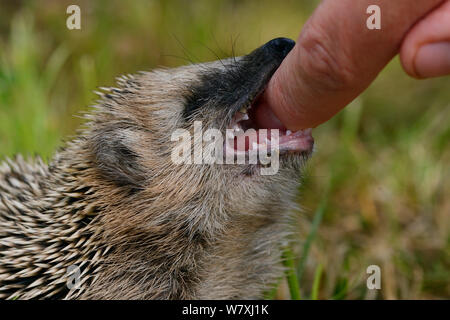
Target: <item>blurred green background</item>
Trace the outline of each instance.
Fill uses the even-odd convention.
[[[304,208],[299,231],[300,245],[293,249],[292,267],[299,269],[300,297],[318,299],[407,299],[450,298],[450,89],[450,77],[420,81],[408,78],[395,58],[363,95],[332,120],[315,130],[317,150],[310,164],[308,177],[299,200]],[[0,0],[0,159],[19,153],[31,155],[39,154],[48,160],[64,138],[72,136],[82,120],[77,116],[96,100],[93,91],[97,86],[113,86],[117,76],[161,66],[172,67],[193,62],[202,62],[228,56],[245,54],[269,40],[281,36],[296,39],[302,25],[319,1],[180,1],[64,1],[58,0],[36,1],[12,1]],[[381,266],[382,290],[368,290],[366,286],[366,267],[373,264]],[[81,30],[67,30],[66,25],[66,7],[77,3],[81,8]],[[288,282],[284,278],[270,297],[290,299]]]

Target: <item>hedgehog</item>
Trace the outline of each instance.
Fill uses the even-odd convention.
[[[281,250],[291,238],[296,213],[299,209],[296,201],[297,191],[305,171],[305,165],[312,152],[313,142],[310,129],[295,132],[279,129],[279,169],[275,174],[263,175],[260,169],[268,165],[261,162],[240,164],[174,163],[172,156],[175,144],[172,135],[179,127],[193,133],[195,122],[200,120],[204,128],[215,128],[224,134],[228,128],[263,130],[254,123],[252,109],[273,74],[295,43],[289,39],[277,37],[247,55],[174,68],[163,68],[118,78],[117,88],[101,88],[100,98],[87,115],[85,125],[53,157],[47,166],[39,157],[27,159],[19,155],[0,164],[0,299],[262,299],[266,291],[274,286],[283,274]]]

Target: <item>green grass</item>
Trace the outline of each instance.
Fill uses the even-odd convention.
[[[364,94],[332,120],[316,129],[314,133],[317,145],[299,200],[304,210],[299,216],[299,243],[285,252],[288,274],[271,296],[278,299],[300,298],[307,299],[399,299],[450,298],[450,145],[450,77],[420,81],[406,77],[396,58],[380,75]],[[65,25],[67,1],[46,1],[0,2],[0,155],[9,156],[18,153],[39,154],[49,159],[63,138],[73,134],[82,121],[74,116],[95,102],[95,87],[113,85],[116,76],[157,67],[207,61],[230,55],[233,51],[238,55],[246,53],[274,37],[283,36],[295,38],[318,1],[194,1],[188,7],[185,1],[76,1],[82,9],[82,31],[68,31]],[[380,265],[382,273],[382,290],[371,291],[366,288],[366,267],[373,264]]]
[[[286,278],[289,286],[290,298],[293,300],[300,300],[301,296],[300,294],[299,281],[295,268],[295,258],[292,251],[289,246],[284,248],[282,260],[286,269]]]

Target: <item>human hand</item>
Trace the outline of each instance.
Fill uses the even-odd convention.
[[[450,74],[450,0],[382,0],[374,1],[381,7],[381,30],[369,30],[366,26],[366,9],[374,0],[324,0],[315,11],[304,27],[295,46],[272,77],[256,111],[255,118],[260,127],[271,128],[286,128],[292,131],[316,126],[328,120],[364,91],[388,62],[400,51],[400,56],[403,67],[408,74],[417,78],[425,78]]]

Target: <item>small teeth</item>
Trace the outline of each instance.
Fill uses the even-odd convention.
[[[248,114],[245,113],[242,117],[241,120],[249,120],[249,118]]]
[[[234,132],[234,134],[235,136],[244,134],[244,132],[242,128],[238,125],[237,124],[233,126]]]
[[[312,128],[308,128],[308,129],[299,130],[293,133],[294,136],[306,136],[311,134],[312,130]]]

